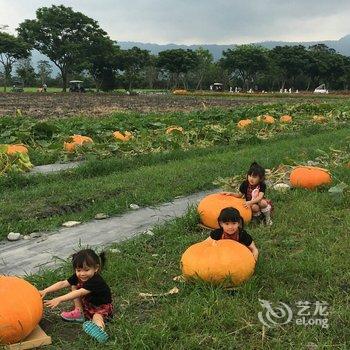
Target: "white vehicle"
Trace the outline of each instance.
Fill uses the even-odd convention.
[[[323,93],[327,94],[330,92],[326,89],[325,84],[321,84],[321,85],[317,87],[314,91],[314,93]]]

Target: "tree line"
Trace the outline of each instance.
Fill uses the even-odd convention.
[[[222,82],[226,88],[230,86],[246,89],[271,91],[288,88],[302,90],[310,90],[321,84],[325,84],[329,90],[347,90],[350,82],[350,57],[342,55],[323,44],[314,45],[307,48],[301,45],[289,46],[277,46],[270,50],[257,45],[239,45],[223,51],[221,60],[214,62],[211,52],[202,48],[195,50],[175,49],[162,51],[156,56],[145,50],[135,47],[128,50],[122,50],[99,25],[96,21],[69,7],[54,5],[40,8],[36,12],[36,19],[23,21],[17,29],[17,35],[11,35],[0,29],[0,55],[1,79],[5,89],[12,81],[13,66],[16,62],[16,74],[26,85],[41,84],[60,84],[65,92],[69,79],[78,77],[87,81],[98,90],[108,91],[121,87],[130,91],[134,88],[155,88],[172,89],[179,88],[199,90],[206,89],[214,82]],[[30,55],[34,48],[48,57],[60,72],[59,77],[52,79],[52,67],[48,61],[39,61],[35,71],[31,64]]]

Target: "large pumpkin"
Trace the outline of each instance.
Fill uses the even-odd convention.
[[[300,166],[293,169],[290,175],[290,181],[293,187],[297,187],[309,189],[313,189],[319,186],[326,185],[330,184],[332,181],[330,173],[325,169],[316,167],[306,166]]]
[[[0,275],[0,344],[11,344],[22,341],[25,338],[31,333],[38,324],[42,317],[43,309],[43,305],[41,297],[37,289],[28,282],[23,279],[17,277]]]
[[[237,198],[233,196],[229,195],[225,195],[221,193],[215,193],[217,194],[212,194],[205,197],[201,200],[198,206],[198,212],[200,215],[202,223],[206,226],[214,229],[220,227],[217,220],[222,209],[230,207],[236,208],[240,213],[245,223],[248,223],[251,219],[252,213],[250,208],[245,208],[243,204],[245,200],[241,198]]]
[[[228,280],[232,286],[236,286],[249,279],[254,272],[255,262],[253,255],[247,247],[235,241],[229,239],[217,240],[209,239],[191,246],[183,253],[181,260],[181,266],[183,275],[187,278],[198,278],[213,283],[219,283]]]

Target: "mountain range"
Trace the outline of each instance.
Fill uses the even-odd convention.
[[[215,61],[219,59],[222,55],[222,51],[235,47],[235,44],[229,45],[210,44],[196,45],[165,44],[146,43],[126,41],[117,42],[121,49],[126,50],[135,46],[148,51],[155,55],[164,50],[177,49],[181,48],[184,49],[190,49],[194,50],[200,47],[207,49],[212,53]],[[306,47],[313,45],[322,43],[335,50],[339,53],[350,57],[350,35],[346,35],[338,40],[315,41],[309,42],[295,42],[273,41],[268,41],[253,43],[271,49],[277,46],[292,45],[302,45]],[[32,53],[32,63],[35,68],[38,61],[41,60],[48,60],[48,58],[35,50]],[[57,66],[53,66],[53,73],[55,76],[58,72]]]
[[[183,49],[190,49],[194,50],[200,47],[207,49],[213,54],[214,60],[218,60],[222,55],[222,51],[226,50],[235,46],[235,44],[227,45],[210,44],[196,45],[163,44],[165,45],[150,43],[144,43],[136,42],[122,41],[117,43],[121,49],[129,49],[135,46],[141,49],[149,50],[153,54],[157,54],[162,51],[166,50],[182,48]],[[302,45],[308,47],[317,44],[322,43],[342,54],[350,57],[350,35],[347,35],[338,40],[317,41],[307,42],[295,42],[273,41],[268,41],[253,43],[271,49],[277,46],[291,45]]]

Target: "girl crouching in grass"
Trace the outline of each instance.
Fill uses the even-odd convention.
[[[44,300],[45,307],[53,308],[57,307],[61,302],[73,300],[74,305],[74,309],[70,311],[65,311],[61,313],[61,317],[66,321],[83,322],[83,330],[92,337],[101,343],[107,341],[108,336],[105,330],[105,321],[112,317],[113,310],[111,292],[109,287],[100,274],[101,269],[105,262],[105,256],[103,252],[98,256],[92,249],[84,249],[72,255],[72,262],[74,274],[66,280],[60,281],[40,291],[39,291],[43,299],[47,293],[55,292],[61,289],[71,287],[71,292],[50,300]]]

